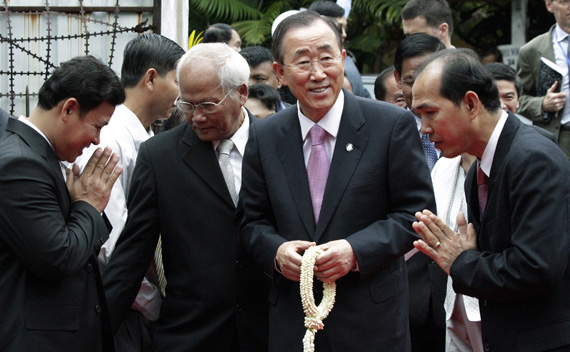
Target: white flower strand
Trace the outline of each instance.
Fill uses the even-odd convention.
[[[329,283],[323,283],[324,290],[323,294],[323,298],[318,307],[315,304],[313,289],[314,264],[317,256],[323,253],[323,250],[315,246],[307,249],[303,255],[300,278],[300,292],[303,308],[305,315],[305,326],[307,330],[303,340],[303,344],[304,352],[314,352],[315,348],[314,344],[314,340],[316,332],[324,328],[323,320],[327,317],[334,304],[336,291],[336,286],[335,282]]]

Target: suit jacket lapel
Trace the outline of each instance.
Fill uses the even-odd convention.
[[[297,109],[291,109],[279,116],[284,122],[281,129],[283,135],[277,144],[277,149],[282,166],[293,198],[302,220],[308,233],[313,235],[315,230],[315,223],[308,182],[306,167],[304,163],[303,150],[303,143],[300,131],[301,131],[297,113]]]
[[[330,169],[325,190],[320,216],[315,235],[315,241],[317,241],[323,233],[337,208],[365,150],[369,139],[358,131],[365,124],[365,120],[359,104],[356,98],[345,92],[345,101],[342,115]]]
[[[509,112],[508,117],[499,138],[494,156],[488,181],[488,199],[491,199],[494,186],[496,183],[498,176],[502,174],[502,168],[506,157],[509,152],[514,137],[521,123],[518,118]]]
[[[201,141],[192,130],[189,124],[186,124],[185,130],[182,139],[182,157],[186,164],[203,179],[205,183],[209,185],[223,200],[227,202],[234,208],[234,205],[224,180],[212,143]]]
[[[45,159],[51,170],[56,175],[57,179],[65,184],[65,182],[59,160],[53,149],[45,139],[33,129],[24,123],[15,119],[9,119],[6,130],[14,133],[20,136],[21,139],[36,153]],[[67,186],[63,188],[67,190]]]

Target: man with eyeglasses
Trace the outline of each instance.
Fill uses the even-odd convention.
[[[396,106],[354,96],[342,90],[345,53],[341,38],[332,21],[312,11],[304,11],[284,19],[278,26],[273,37],[274,68],[281,82],[289,86],[298,100],[296,107],[285,110],[252,125],[244,159],[242,188],[240,200],[244,214],[240,235],[245,248],[272,279],[269,301],[269,351],[295,352],[303,350],[303,337],[306,331],[299,289],[301,256],[307,248],[316,245],[325,252],[316,257],[314,293],[316,302],[320,301],[323,293],[322,282],[336,282],[336,295],[334,307],[324,322],[324,329],[315,335],[315,351],[410,351],[408,315],[408,286],[403,255],[411,249],[415,234],[408,228],[413,222],[414,207],[419,204],[435,210],[435,203],[428,169],[411,113]]]
[[[520,78],[523,92],[519,99],[520,106],[516,112],[533,121],[534,125],[541,127],[554,134],[557,142],[566,155],[570,158],[570,100],[566,98],[569,91],[569,78],[568,74],[570,62],[568,50],[570,38],[570,0],[545,0],[547,10],[553,14],[557,23],[547,32],[538,36],[520,48],[517,64],[517,74]],[[544,83],[540,82],[541,61],[542,57],[554,62],[563,73],[562,84],[555,84],[549,87],[545,95],[538,96],[538,90]]]
[[[244,252],[238,238],[239,218],[235,216],[237,199],[241,184],[241,164],[250,125],[255,118],[244,109],[248,94],[249,65],[239,53],[221,42],[195,45],[179,60],[176,75],[179,86],[179,95],[176,102],[188,121],[177,127],[157,135],[141,144],[132,180],[128,201],[129,217],[105,273],[104,282],[114,327],[120,322],[132,301],[142,277],[152,259],[160,233],[162,241],[162,256],[167,282],[166,293],[155,328],[152,349],[162,351],[182,351],[261,352],[267,350],[267,301],[269,280]]]

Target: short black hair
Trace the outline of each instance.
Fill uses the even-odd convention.
[[[491,74],[495,80],[505,80],[511,82],[515,85],[516,92],[518,97],[520,97],[522,93],[522,88],[521,81],[516,72],[513,68],[505,64],[497,62],[493,62],[484,66]]]
[[[437,53],[421,64],[416,69],[414,73],[414,78],[418,76],[433,63],[437,61],[442,63],[442,70],[440,84],[440,95],[451,101],[455,106],[459,106],[467,91],[472,91],[476,93],[482,103],[488,111],[493,112],[500,110],[501,106],[498,91],[495,80],[489,71],[481,63],[478,56],[473,50],[462,48],[460,49],[448,49]]]
[[[486,56],[491,55],[495,55],[496,59],[495,61],[498,62],[503,62],[503,55],[501,51],[495,46],[487,46],[481,48],[477,50],[478,56],[479,54],[480,59],[482,59]]]
[[[220,42],[228,44],[231,39],[232,35],[232,30],[236,30],[231,26],[224,23],[216,23],[211,25],[205,30],[202,42],[206,43]]]
[[[283,64],[282,42],[285,35],[289,30],[296,28],[309,26],[318,20],[324,21],[332,30],[336,36],[340,51],[342,52],[343,48],[342,39],[341,35],[337,29],[335,21],[331,18],[327,16],[322,16],[316,12],[307,10],[308,11],[302,11],[287,17],[281,21],[274,32],[272,44],[272,51],[274,59],[281,64]]]
[[[241,49],[240,53],[247,61],[250,67],[254,68],[265,62],[273,63],[273,56],[270,49],[260,46],[248,46]]]
[[[398,74],[402,75],[402,65],[404,60],[410,58],[421,56],[428,54],[437,52],[445,49],[444,43],[436,37],[423,33],[417,33],[404,38],[398,46],[395,55],[394,62],[394,66]]]
[[[342,7],[335,3],[331,1],[319,0],[314,2],[309,6],[308,10],[317,12],[321,15],[335,18],[339,18],[345,16],[345,11]]]
[[[374,91],[375,99],[378,100],[385,101],[386,95],[386,78],[391,75],[393,77],[394,66],[390,66],[382,71],[377,77],[374,84]]]
[[[278,108],[281,102],[279,93],[277,89],[267,84],[261,83],[257,83],[259,84],[254,84],[248,87],[248,98],[256,98],[260,100],[269,110],[277,111]]]
[[[57,104],[65,99],[74,98],[78,101],[80,109],[80,115],[83,116],[92,110],[97,108],[101,103],[106,102],[116,106],[123,103],[125,99],[125,92],[120,80],[112,69],[106,65],[100,60],[90,55],[77,57],[62,63],[54,70],[52,74],[43,84],[38,93],[39,98],[38,102],[38,106],[45,110],[50,110],[58,105]]]
[[[409,0],[402,10],[401,14],[402,20],[410,20],[420,16],[425,18],[428,25],[433,28],[438,28],[443,23],[448,23],[449,32],[450,37],[453,31],[453,19],[452,12],[446,0]]]
[[[159,34],[149,33],[144,33],[128,42],[124,51],[123,62],[121,72],[121,77],[124,87],[133,87],[139,82],[141,78],[150,68],[154,68],[162,78],[171,71],[176,70],[177,63],[180,58],[186,52],[175,42]]]

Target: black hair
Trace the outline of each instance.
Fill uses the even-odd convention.
[[[513,68],[505,64],[497,62],[493,62],[484,66],[491,74],[495,80],[505,80],[513,83],[517,92],[517,96],[520,97],[522,93],[522,88],[521,81],[516,72]]]
[[[402,20],[410,20],[420,16],[425,18],[428,25],[433,28],[438,28],[443,23],[447,23],[449,28],[448,32],[450,36],[453,32],[453,21],[452,12],[446,0],[409,0],[402,10],[401,14]]]
[[[120,80],[111,68],[104,64],[101,60],[89,55],[76,57],[60,64],[53,72],[51,76],[44,82],[38,93],[39,98],[38,102],[38,106],[45,110],[50,110],[63,100],[70,98],[75,98],[79,104],[81,117],[97,107],[102,103],[107,102],[115,106],[123,103],[125,99],[125,92]]]
[[[267,84],[260,83],[258,84],[254,84],[248,87],[248,98],[256,98],[260,100],[269,110],[277,111],[278,108],[281,102],[279,93],[277,89]]]
[[[248,46],[241,49],[240,53],[247,61],[250,67],[254,68],[265,62],[273,63],[273,56],[270,49],[260,46]]]
[[[211,25],[205,30],[202,42],[205,43],[220,42],[228,44],[231,39],[232,35],[232,30],[236,30],[231,26],[224,23],[216,23]]]
[[[309,6],[308,10],[317,12],[322,15],[335,18],[339,18],[345,16],[345,12],[344,8],[333,2],[324,0],[319,0],[314,2]]]
[[[275,31],[273,36],[272,49],[273,56],[276,62],[283,64],[284,53],[282,51],[282,44],[284,36],[289,30],[301,27],[307,27],[314,23],[315,21],[320,20],[324,21],[332,30],[336,36],[340,51],[342,52],[343,48],[341,35],[337,29],[335,21],[331,18],[326,16],[322,16],[316,12],[306,10],[308,11],[302,11],[296,14],[287,17],[280,22]]]
[[[148,33],[144,33],[128,42],[124,51],[123,62],[121,72],[121,77],[124,87],[131,87],[135,86],[150,68],[154,68],[162,78],[169,72],[176,69],[177,62],[185,52],[178,44],[170,39],[158,34]]]
[[[386,78],[391,75],[393,77],[394,66],[390,66],[382,71],[377,77],[374,83],[374,91],[375,99],[385,101],[386,93]]]
[[[445,49],[444,43],[436,37],[423,33],[417,33],[404,38],[398,46],[395,55],[394,62],[394,66],[398,74],[402,75],[402,65],[404,60],[410,58],[421,56],[428,54],[437,52]]]
[[[495,80],[489,71],[481,63],[478,56],[473,50],[463,48],[461,49],[450,49],[439,52],[433,55],[416,69],[414,73],[414,78],[418,76],[428,67],[433,63],[437,61],[442,63],[442,70],[440,84],[440,95],[451,101],[454,105],[459,106],[467,91],[472,91],[476,93],[479,99],[488,111],[493,112],[501,109],[501,105]]]
[[[482,59],[486,56],[491,55],[495,55],[495,62],[503,62],[503,55],[501,51],[495,46],[485,46],[487,47],[479,48],[477,52],[480,58],[481,59]]]

